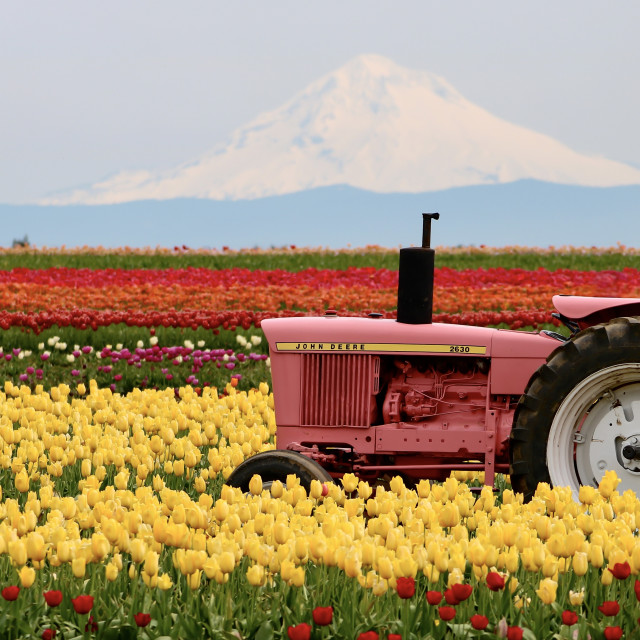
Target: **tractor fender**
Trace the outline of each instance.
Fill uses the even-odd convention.
[[[568,320],[578,325],[578,329],[582,330],[588,327],[608,322],[614,318],[640,316],[640,298],[585,297],[579,296],[555,295],[552,299],[555,308],[560,315],[560,320]]]

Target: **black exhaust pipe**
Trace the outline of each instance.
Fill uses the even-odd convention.
[[[421,247],[402,248],[400,251],[399,262],[398,300],[397,307],[397,322],[409,324],[430,324],[432,320],[435,251],[430,248],[431,226],[431,220],[439,220],[439,213],[423,213],[423,234]]]

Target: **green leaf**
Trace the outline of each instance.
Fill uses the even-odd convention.
[[[260,626],[255,635],[255,640],[272,640],[274,636],[274,632],[272,627],[270,621],[267,620]]]
[[[137,632],[136,628],[130,625],[126,625],[121,627],[108,629],[104,632],[103,636],[104,640],[134,640],[137,636]]]

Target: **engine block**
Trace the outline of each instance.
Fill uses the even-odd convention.
[[[484,425],[484,414],[487,404],[488,374],[488,362],[482,359],[456,358],[429,358],[395,359],[382,408],[383,423],[436,421],[440,427],[444,423]]]

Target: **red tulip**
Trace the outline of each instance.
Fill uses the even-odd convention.
[[[431,605],[438,605],[441,601],[443,596],[440,591],[426,591],[426,598],[427,602]]]
[[[505,586],[505,582],[504,577],[500,574],[496,572],[489,572],[486,577],[486,583],[489,589],[493,591],[497,591],[502,590]]]
[[[460,602],[456,597],[452,589],[450,588],[449,588],[445,590],[444,594],[444,598],[447,604],[454,606],[458,604]]]
[[[311,634],[311,626],[306,623],[301,623],[294,626],[288,626],[287,633],[290,640],[310,640]]]
[[[402,640],[402,638],[401,634],[397,634],[391,633],[387,635],[387,640]]]
[[[332,621],[333,613],[333,609],[330,605],[329,607],[317,607],[313,609],[312,615],[314,623],[319,626],[324,626],[329,625]]]
[[[470,618],[470,622],[473,628],[477,630],[483,630],[489,625],[489,620],[485,615],[475,614]]]
[[[468,584],[453,584],[451,588],[453,594],[458,601],[461,602],[469,598],[473,590],[472,585]]]
[[[616,601],[604,601],[603,604],[598,606],[598,610],[605,616],[614,616],[618,614],[620,609],[620,604]]]
[[[20,590],[19,586],[10,586],[2,589],[2,596],[5,600],[10,601],[15,601],[18,597]]]
[[[51,640],[55,637],[57,632],[56,629],[50,628],[46,628],[41,635],[42,640]]]
[[[48,606],[53,607],[60,605],[63,599],[63,593],[58,590],[50,590],[43,593],[44,598]]]
[[[93,616],[90,616],[85,627],[85,632],[96,632],[98,629],[98,625]]]
[[[134,620],[138,627],[146,627],[150,623],[151,619],[151,615],[147,613],[142,613],[140,612],[134,615]]]
[[[360,633],[357,640],[379,640],[379,634],[376,632],[372,630],[369,631]]]
[[[623,633],[623,629],[618,626],[609,626],[604,629],[604,636],[606,640],[618,640],[622,637]]]
[[[615,563],[612,569],[610,569],[614,577],[621,580],[628,578],[631,572],[631,568],[628,562],[625,561],[624,563]]]
[[[444,621],[448,621],[452,620],[455,616],[456,612],[455,608],[448,606],[441,606],[438,610],[439,617]]]
[[[414,596],[415,592],[415,581],[413,577],[398,577],[396,583],[397,581],[397,592],[399,597],[403,599],[408,599]]]
[[[81,595],[72,600],[73,607],[76,612],[80,614],[86,614],[90,612],[93,606],[94,602],[93,596],[89,595]]]
[[[507,640],[522,640],[523,636],[523,629],[518,626],[509,626],[507,629]]]
[[[634,590],[637,600],[640,601],[640,580],[636,579],[634,585]]]
[[[578,620],[578,616],[575,612],[568,610],[562,611],[562,623],[568,626],[575,625]]]

